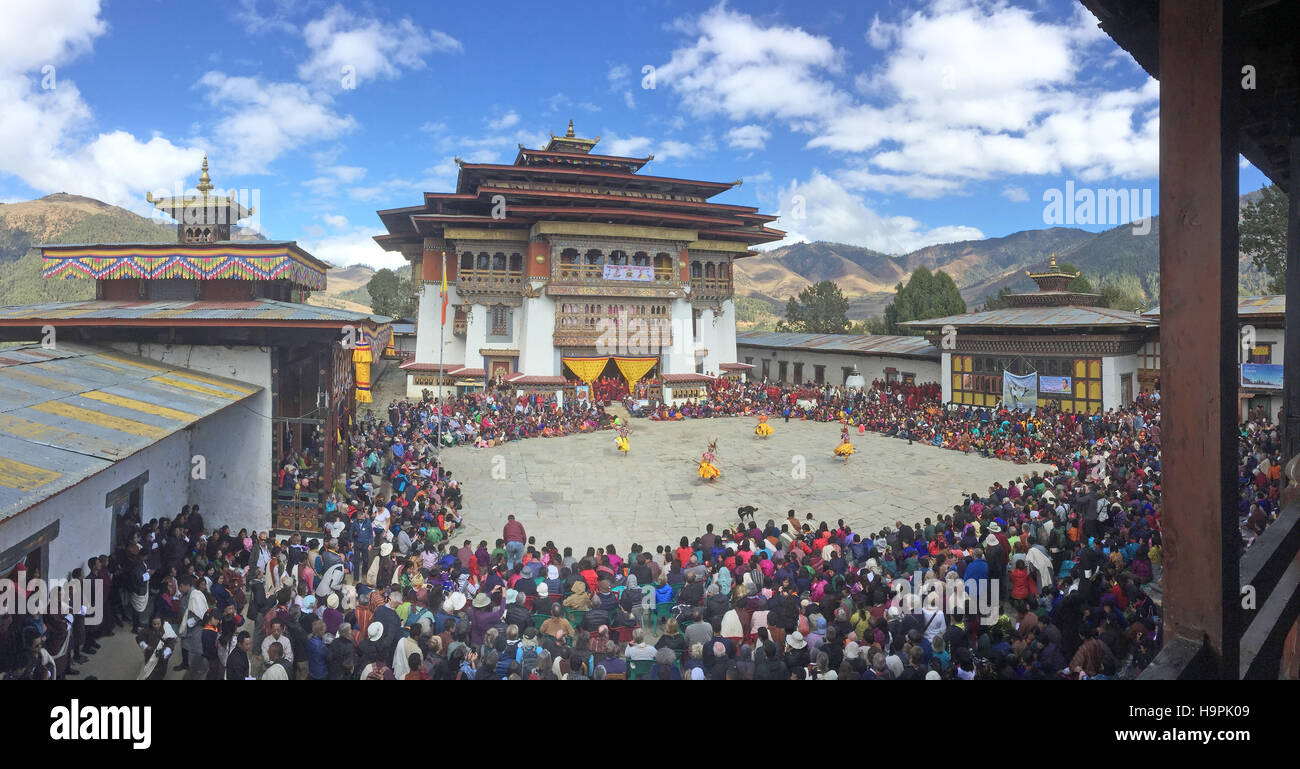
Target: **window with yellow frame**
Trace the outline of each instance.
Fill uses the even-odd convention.
[[[1065,399],[1061,401],[1063,411],[1094,414],[1102,412],[1102,384],[1101,377],[1102,367],[1100,359],[1076,359],[1073,363],[1073,399]]]
[[[952,391],[951,402],[966,405],[992,407],[1001,401],[1001,375],[974,373],[972,355],[952,355]]]

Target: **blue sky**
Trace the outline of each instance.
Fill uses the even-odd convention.
[[[601,136],[596,152],[656,157],[645,173],[713,180],[745,179],[745,184],[714,199],[779,214],[791,240],[832,240],[899,254],[932,243],[996,236],[1045,226],[1046,196],[1066,188],[1149,190],[1157,201],[1158,85],[1096,27],[1096,20],[1073,1],[897,0],[843,3],[655,1],[584,6],[527,2],[462,3],[241,0],[215,4],[135,0],[7,0],[0,36],[0,201],[23,200],[58,191],[88,195],[147,214],[144,194],[193,187],[205,150],[216,187],[256,196],[258,228],[274,239],[293,239],[332,263],[401,264],[369,239],[382,231],[374,210],[417,204],[422,192],[448,190],[455,182],[454,156],[477,162],[511,162],[519,144],[539,146],[573,119],[579,136]],[[1243,162],[1242,191],[1258,188],[1264,177]],[[1099,231],[1121,223],[1100,216],[1085,228]]]

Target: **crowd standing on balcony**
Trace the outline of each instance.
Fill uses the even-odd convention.
[[[481,392],[446,404],[394,402],[385,419],[367,415],[355,426],[345,495],[329,499],[323,537],[275,542],[264,533],[208,528],[196,507],[171,520],[124,519],[117,552],[89,559],[86,571],[109,585],[108,623],[92,628],[66,606],[42,615],[0,618],[6,678],[70,677],[115,629],[132,624],[143,678],[161,678],[171,665],[195,679],[444,679],[985,679],[1124,678],[1140,673],[1160,647],[1159,611],[1144,586],[1158,580],[1161,557],[1159,402],[1145,395],[1128,407],[1090,416],[1043,409],[1032,415],[939,405],[931,387],[878,382],[862,393],[731,384],[693,406],[692,417],[762,412],[848,424],[905,440],[1052,467],[1013,473],[1007,483],[965,493],[949,514],[867,531],[789,513],[759,525],[753,507],[738,510],[739,521],[686,533],[676,543],[592,548],[583,553],[529,535],[512,519],[495,543],[456,539],[465,495],[433,451],[438,419],[462,442],[482,433],[510,436],[508,425],[529,425],[518,436],[541,435],[553,423],[604,425],[600,406],[555,406],[539,396],[510,399]],[[1275,514],[1280,472],[1278,430],[1264,419],[1241,425],[1242,530],[1258,534]]]

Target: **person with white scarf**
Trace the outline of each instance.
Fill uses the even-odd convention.
[[[195,588],[192,577],[185,575],[179,580],[183,606],[179,633],[180,643],[183,653],[182,663],[175,669],[186,670],[186,680],[204,679],[207,671],[207,660],[203,657],[202,642],[203,620],[209,610],[207,599],[203,592]]]
[[[175,630],[170,623],[160,621],[160,627],[156,629],[151,627],[149,632],[140,634],[138,643],[145,657],[144,662],[137,676],[137,680],[159,680],[165,677],[167,662],[172,654],[178,638]]]
[[[395,648],[391,666],[396,680],[402,680],[411,670],[409,659],[411,655],[419,655],[423,660],[423,655],[419,645],[413,636],[419,633],[422,626],[416,623],[406,637],[400,639]]]

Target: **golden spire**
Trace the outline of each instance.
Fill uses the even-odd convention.
[[[201,174],[197,190],[205,197],[213,189],[208,172],[208,163],[206,153],[204,153]]]
[[[575,138],[574,127],[572,117],[569,121],[567,130],[564,138]]]
[[[1057,266],[1054,251],[1050,256],[1050,269],[1055,270]]]

